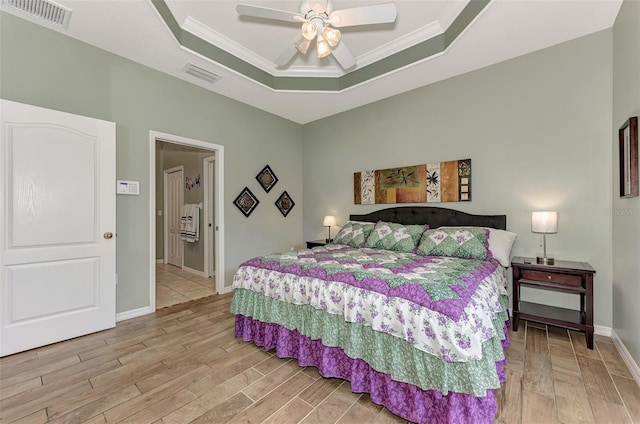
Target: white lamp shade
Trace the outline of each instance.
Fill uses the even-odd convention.
[[[558,227],[558,211],[539,211],[537,212],[532,212],[531,231],[535,233],[557,233]]]
[[[336,226],[336,220],[335,216],[325,216],[323,222],[323,226]]]

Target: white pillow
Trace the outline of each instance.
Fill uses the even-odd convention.
[[[491,228],[489,228],[489,249],[496,260],[498,260],[500,264],[506,268],[510,266],[510,261],[511,251],[513,244],[517,238],[517,234],[512,232]]]

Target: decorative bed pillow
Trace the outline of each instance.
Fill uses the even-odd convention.
[[[441,227],[436,229],[425,231],[418,246],[417,254],[428,256],[442,256],[479,259],[485,260],[493,258],[488,247],[489,229],[478,227]]]
[[[340,230],[333,240],[333,243],[346,245],[358,248],[363,247],[367,238],[375,226],[373,223],[363,223],[348,221]]]
[[[415,252],[416,247],[419,241],[421,236],[428,227],[425,225],[405,225],[380,221],[374,225],[376,226],[366,240],[365,247],[383,249],[411,253]]]

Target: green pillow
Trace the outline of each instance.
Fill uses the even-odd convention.
[[[419,255],[432,256],[446,256],[451,257],[480,259],[485,260],[493,258],[488,248],[489,230],[485,228],[463,227],[442,227],[425,231],[418,246],[417,252]]]
[[[348,221],[340,230],[334,239],[333,243],[338,244],[346,245],[358,248],[363,247],[366,239],[374,228],[374,223],[361,223]]]
[[[405,225],[394,223],[379,221],[375,226],[369,236],[366,240],[365,247],[381,249],[410,253],[414,252],[422,234],[429,227],[425,225]]]

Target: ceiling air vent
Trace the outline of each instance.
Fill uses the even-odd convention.
[[[8,11],[24,16],[30,17],[42,21],[59,28],[67,30],[72,11],[65,7],[48,0],[2,0],[2,5],[6,7]]]
[[[222,78],[218,75],[197,66],[189,63],[182,69],[185,73],[205,81],[209,83],[213,83]]]

